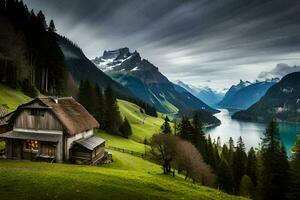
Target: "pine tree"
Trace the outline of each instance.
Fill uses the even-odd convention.
[[[114,134],[118,134],[119,132],[119,128],[122,122],[119,110],[114,92],[110,85],[108,86],[105,91],[105,118],[104,129],[109,133]]]
[[[121,133],[122,137],[127,138],[132,135],[132,131],[131,126],[128,120],[126,119],[128,118],[125,118],[123,123],[121,125],[119,129],[120,133]]]
[[[51,20],[49,24],[49,26],[48,30],[53,33],[57,32],[56,31],[56,28],[53,20]]]
[[[222,190],[226,192],[231,193],[233,192],[233,178],[231,170],[228,164],[228,163],[224,157],[223,158],[222,156],[221,161],[218,166],[217,175],[217,179],[218,187]]]
[[[297,200],[300,199],[300,136],[298,136],[298,137],[295,144],[293,148],[293,152],[291,164],[291,180],[292,186],[290,189],[289,195],[289,199],[293,200]]]
[[[196,146],[198,150],[201,154],[203,156],[204,160],[207,160],[206,156],[207,154],[207,148],[206,150],[207,145],[205,135],[202,129],[203,129],[203,125],[200,119],[198,114],[195,114],[193,118],[192,125],[193,123],[194,130],[194,134],[192,143]]]
[[[253,147],[249,150],[249,152],[248,153],[246,169],[246,174],[250,177],[252,182],[255,187],[256,187],[257,183],[257,159],[255,151]]]
[[[96,83],[95,89],[96,99],[96,113],[95,117],[100,124],[100,127],[101,129],[105,122],[105,99],[102,91]]]
[[[194,133],[194,129],[189,120],[187,117],[182,117],[181,123],[179,125],[179,129],[178,131],[181,138],[187,140],[191,142],[192,140],[193,142]]]
[[[233,154],[232,165],[233,176],[234,180],[234,184],[235,192],[238,193],[241,179],[246,172],[246,164],[247,156],[245,152],[245,146],[241,137],[238,138],[236,150]]]
[[[279,132],[277,123],[274,119],[273,121],[271,121],[266,130],[262,139],[261,148],[261,164],[259,180],[258,186],[259,188],[259,198],[266,200],[279,199],[286,199],[287,189],[288,191],[288,187],[289,173],[288,175],[289,167],[286,154],[283,146],[281,144]]]
[[[161,127],[161,132],[164,134],[171,134],[172,132],[171,127],[169,123],[169,121],[170,121],[168,117],[166,115],[164,122]]]
[[[239,193],[240,195],[246,197],[250,198],[253,197],[254,193],[254,185],[251,179],[248,175],[244,175],[241,180],[240,186],[239,189],[240,192]]]
[[[214,171],[216,171],[218,164],[218,162],[216,156],[216,151],[214,146],[215,146],[212,142],[210,135],[208,135],[207,144],[206,148],[207,154],[205,157],[208,159],[204,161],[212,167]]]
[[[39,11],[37,15],[37,18],[40,24],[41,26],[42,24],[43,29],[46,30],[47,28],[46,18],[45,17],[42,11]]]

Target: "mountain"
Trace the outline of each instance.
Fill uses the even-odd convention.
[[[273,118],[283,121],[300,122],[300,72],[296,72],[287,75],[281,79],[281,81],[273,85],[261,99],[256,103],[252,106],[246,110],[235,113],[232,117],[235,119],[247,120],[256,121],[261,121],[265,122],[269,121]]]
[[[268,89],[278,81],[275,79],[271,79],[273,80],[268,80],[260,82],[258,81],[254,83],[251,83],[247,81],[246,82],[242,81],[237,85],[232,86],[226,94],[224,98],[219,104],[219,106],[227,108],[240,109],[246,109],[248,108],[255,103],[263,96],[264,96]]]
[[[219,102],[221,101],[224,96],[224,94],[216,91],[208,87],[198,87],[191,85],[185,83],[181,81],[176,81],[175,83],[188,91],[196,97],[201,100],[208,105],[212,107],[216,107]]]
[[[175,113],[182,109],[204,109],[211,112],[217,112],[217,111],[195,97],[193,95],[183,88],[170,82],[164,75],[159,72],[159,69],[147,60],[141,58],[140,54],[136,51],[131,53],[128,48],[121,48],[121,49],[110,51],[104,51],[103,55],[92,60],[98,67],[115,80],[133,92],[137,96],[146,102],[154,105],[158,111],[166,113]]]
[[[134,94],[126,88],[111,78],[103,72],[99,70],[97,66],[87,58],[79,47],[73,43],[68,39],[64,37],[57,35],[57,40],[60,47],[64,55],[67,66],[69,71],[77,83],[83,80],[88,80],[93,83],[98,85],[103,88],[106,88],[109,84],[113,88],[119,98],[127,99],[128,98],[136,98]]]
[[[240,82],[236,85],[231,86],[229,90],[226,93],[223,99],[217,104],[221,107],[226,107],[226,106],[230,101],[233,96],[241,89],[251,84],[249,81],[246,81],[240,80]]]

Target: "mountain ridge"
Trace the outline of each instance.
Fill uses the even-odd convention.
[[[224,108],[239,109],[246,109],[248,108],[255,103],[263,96],[264,96],[267,91],[271,86],[275,84],[277,80],[273,79],[272,80],[258,81],[252,83],[248,81],[244,81],[240,80],[240,81],[237,85],[233,85],[228,91],[225,95],[224,99],[218,105]]]
[[[246,110],[235,113],[231,118],[243,120],[250,121],[268,122],[274,118],[280,121],[300,122],[300,72],[294,72],[283,77],[278,83],[274,84],[260,100],[256,103]]]
[[[170,82],[167,77],[160,73],[159,69],[149,61],[147,59],[143,59],[137,51],[131,52],[130,53],[129,48],[125,47],[120,49],[108,51],[104,51],[103,55],[92,60],[97,65],[100,70],[102,70],[114,80],[118,82],[127,88],[133,93],[146,102],[154,105],[158,111],[166,113],[175,113],[182,109],[203,109],[215,113],[217,111],[198,99],[185,89]]]

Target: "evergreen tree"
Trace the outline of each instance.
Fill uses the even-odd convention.
[[[196,146],[198,150],[201,154],[202,155],[204,160],[207,160],[206,156],[207,154],[207,148],[206,150],[207,145],[205,135],[202,129],[203,129],[203,125],[200,119],[198,114],[196,114],[193,116],[193,120],[192,122],[194,129],[194,135],[192,143]]]
[[[247,156],[245,152],[245,146],[241,137],[238,138],[236,150],[233,155],[232,164],[232,169],[234,181],[234,188],[236,193],[238,193],[240,185],[240,182],[243,176],[246,172],[246,164]]]
[[[114,92],[110,85],[108,86],[105,91],[105,104],[106,109],[105,112],[105,118],[104,129],[109,133],[114,134],[118,134],[119,132],[119,128],[122,122],[119,110]]]
[[[96,83],[95,89],[96,99],[96,113],[95,117],[100,124],[100,127],[101,129],[105,122],[105,101],[104,96],[102,91]]]
[[[132,131],[131,126],[128,120],[126,119],[128,118],[125,118],[123,123],[121,125],[119,129],[120,132],[122,137],[127,138],[132,135]]]
[[[256,187],[257,183],[257,159],[255,151],[253,147],[249,150],[249,152],[248,153],[246,169],[246,174],[250,177],[252,182],[255,187]]]
[[[53,33],[57,32],[56,31],[56,28],[53,20],[51,20],[49,24],[49,26],[48,30]]]
[[[218,166],[217,175],[217,179],[218,187],[222,190],[226,192],[231,193],[233,192],[233,178],[231,170],[228,164],[228,163],[224,157],[222,157],[221,161]]]
[[[229,157],[229,150],[227,145],[225,143],[222,148],[221,154],[221,158],[225,158],[227,161],[228,163]]]
[[[254,187],[253,183],[251,179],[248,175],[244,175],[241,180],[240,186],[239,189],[240,192],[239,193],[240,195],[246,197],[250,198],[253,197],[254,193]]]
[[[171,127],[169,123],[169,121],[170,121],[168,117],[166,115],[164,122],[161,127],[161,132],[164,134],[171,134],[172,132]]]
[[[215,146],[212,142],[210,135],[209,135],[207,140],[207,144],[206,148],[207,154],[205,157],[208,159],[204,161],[212,167],[214,171],[216,171],[218,164],[217,158],[216,157],[216,153]]]
[[[288,173],[289,167],[286,154],[284,148],[281,144],[279,132],[277,123],[274,119],[273,121],[271,121],[266,130],[262,139],[261,148],[261,164],[259,180],[258,187],[259,185],[259,198],[266,200],[278,199],[282,200],[286,198],[288,187],[289,174]]]
[[[232,167],[233,153],[234,155],[235,147],[234,142],[231,136],[229,139],[229,143],[228,148],[229,146],[228,158],[227,160],[230,167]]]
[[[179,125],[179,129],[178,131],[181,138],[187,140],[191,142],[192,140],[193,142],[194,134],[194,129],[189,120],[187,117],[182,117],[181,123]]]
[[[289,193],[289,199],[293,200],[297,200],[300,199],[300,136],[298,136],[298,137],[295,144],[293,148],[293,152],[291,164],[291,180],[292,186]]]
[[[46,19],[42,11],[39,11],[37,15],[37,18],[39,22],[42,26],[44,29],[45,31],[47,28],[47,26]]]

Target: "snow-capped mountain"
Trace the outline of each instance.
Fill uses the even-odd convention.
[[[219,106],[227,108],[240,109],[246,109],[248,108],[255,103],[260,100],[261,97],[264,96],[268,89],[275,84],[278,80],[276,79],[270,79],[263,81],[257,81],[253,83],[252,83],[248,81],[244,81],[240,80],[240,82],[236,85],[234,85],[228,90],[223,99],[219,104]]]
[[[212,89],[208,87],[198,87],[188,84],[185,83],[181,81],[175,81],[176,84],[184,88],[196,97],[201,100],[205,103],[212,107],[216,107],[219,102],[221,101],[224,96],[224,93],[219,92]]]
[[[137,96],[146,102],[154,105],[158,111],[166,113],[174,113],[182,109],[204,109],[211,112],[217,112],[217,111],[198,99],[185,89],[169,81],[164,75],[159,72],[159,69],[146,59],[142,59],[138,51],[130,52],[128,48],[122,48],[111,51],[104,51],[103,55],[92,60],[99,68],[115,80],[127,88]]]

